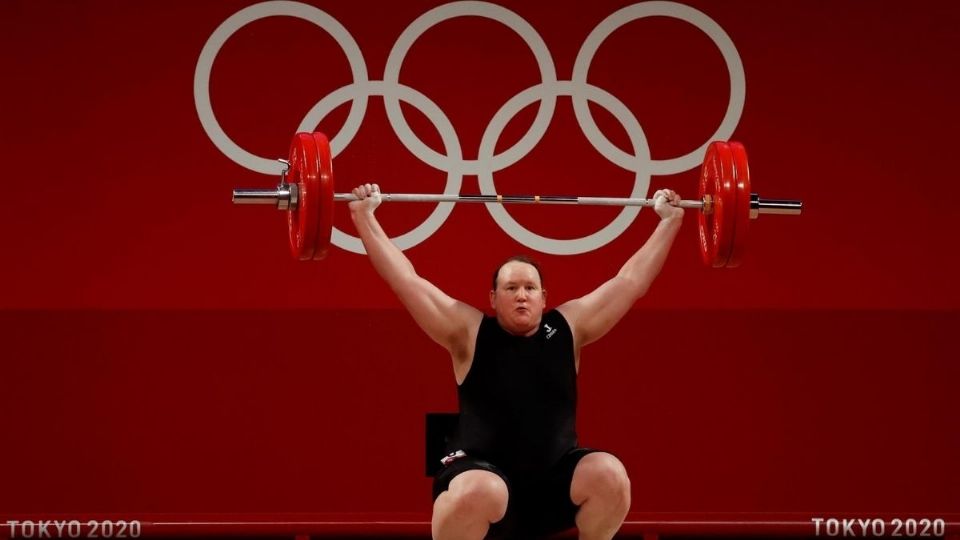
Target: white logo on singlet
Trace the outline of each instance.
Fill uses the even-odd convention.
[[[550,339],[557,331],[557,329],[551,327],[547,324],[544,324],[544,328],[547,332],[546,339]]]

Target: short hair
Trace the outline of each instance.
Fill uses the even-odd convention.
[[[543,276],[538,262],[530,257],[525,255],[514,255],[503,261],[494,271],[492,279],[492,290],[497,290],[497,280],[502,267],[511,262],[519,262],[528,264],[534,267],[541,281],[541,288],[543,288]]]

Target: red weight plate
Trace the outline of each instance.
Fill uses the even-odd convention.
[[[287,176],[288,183],[297,184],[299,198],[297,207],[288,211],[288,222],[291,251],[294,257],[300,260],[310,260],[314,255],[316,244],[317,225],[319,221],[320,201],[320,167],[316,142],[311,133],[297,133],[292,140],[289,153],[290,166]]]
[[[700,244],[700,250],[703,261],[707,266],[712,266],[716,256],[716,238],[714,225],[717,209],[711,202],[711,208],[708,213],[706,208],[698,214],[698,225]],[[707,196],[712,201],[718,198],[716,181],[719,176],[715,145],[709,145],[701,169],[698,194],[700,199],[707,203]]]
[[[725,266],[729,268],[734,268],[740,266],[746,249],[750,220],[750,204],[751,188],[749,168],[745,147],[741,143],[735,142],[729,142],[734,162],[735,193],[736,203],[731,251]]]
[[[699,195],[701,199],[708,195],[712,198],[712,213],[700,212],[698,217],[699,221],[700,247],[702,257],[705,264],[714,267],[721,267],[725,265],[730,251],[733,225],[732,220],[735,203],[733,179],[733,159],[729,146],[724,142],[712,142],[708,147],[701,170],[699,189]]]
[[[714,262],[714,268],[726,267],[732,247],[735,233],[736,192],[736,172],[733,153],[728,142],[722,142],[718,147],[718,154],[720,161],[722,174],[720,180],[720,198],[723,206],[721,234],[718,238],[717,249],[717,258]]]
[[[332,160],[328,138],[322,133],[316,132],[312,134],[317,150],[317,155],[319,162],[319,216],[316,235],[315,248],[312,259],[317,260],[323,259],[327,255],[331,242],[334,211],[334,182],[332,166]]]

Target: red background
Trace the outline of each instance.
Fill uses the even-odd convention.
[[[215,28],[249,2],[0,2],[0,112],[4,188],[0,201],[0,415],[1,510],[7,512],[154,512],[427,511],[430,481],[422,476],[423,414],[455,408],[454,382],[446,355],[421,334],[363,257],[335,248],[326,261],[307,264],[289,258],[283,215],[269,209],[233,207],[228,194],[234,186],[273,186],[275,179],[246,170],[223,155],[204,133],[192,98],[198,54]],[[734,137],[747,145],[756,190],[767,197],[804,199],[802,218],[763,217],[753,224],[745,267],[730,272],[705,269],[697,254],[695,217],[690,213],[661,277],[616,330],[583,352],[580,442],[617,452],[633,475],[634,510],[960,512],[960,424],[956,396],[960,374],[954,349],[958,324],[955,152],[958,86],[956,33],[960,10],[954,3],[690,1],[725,29],[737,47],[746,73],[746,104]],[[682,155],[704,143],[722,119],[730,92],[726,67],[710,38],[683,21],[659,18],[630,22],[602,44],[591,68],[589,81],[619,97],[638,117],[656,159]],[[323,29],[285,16],[257,21],[238,31],[219,52],[210,83],[214,109],[228,135],[257,156],[282,157],[301,118],[319,98],[351,81],[346,58]],[[405,60],[400,80],[435,100],[455,126],[466,158],[474,159],[486,123],[506,100],[539,80],[532,54],[513,32],[493,21],[464,17],[436,26],[418,39]],[[560,98],[548,133],[526,158],[494,176],[501,192],[628,195],[634,177],[601,157],[583,136],[567,98]],[[437,234],[406,252],[422,274],[452,295],[483,307],[493,266],[508,254],[531,251],[509,238],[480,206],[459,205]],[[387,191],[442,191],[446,175],[418,161],[395,137],[379,98],[371,98],[359,135],[336,160],[339,192],[372,177]],[[603,248],[576,256],[541,256],[552,305],[584,293],[614,273],[651,232],[656,219],[645,210],[627,232]],[[380,79],[391,47],[407,25],[439,2],[316,3],[345,26],[361,46],[371,80]],[[507,3],[545,39],[561,79],[568,79],[582,40],[622,2]],[[593,232],[613,218],[615,209],[515,208],[510,213],[539,234],[570,238]],[[432,207],[386,205],[377,213],[394,236],[420,224]],[[693,197],[697,172],[652,178],[651,190],[665,185]],[[418,135],[442,153],[441,139],[420,112],[404,107]],[[518,140],[534,117],[533,106],[514,119],[497,149]],[[629,148],[615,119],[593,108],[606,136]],[[341,106],[318,127],[335,135],[347,115]],[[335,224],[354,233],[342,207]],[[476,178],[467,177],[462,192],[477,193]]]

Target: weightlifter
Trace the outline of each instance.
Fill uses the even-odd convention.
[[[580,349],[605,335],[647,290],[661,269],[683,220],[684,210],[674,206],[681,198],[671,190],[656,191],[654,208],[661,220],[645,244],[623,265],[618,274],[588,294],[546,312],[546,292],[538,265],[525,257],[512,257],[495,270],[489,297],[494,316],[485,316],[480,310],[452,298],[418,274],[409,260],[389,239],[373,214],[382,200],[377,184],[365,184],[352,190],[358,200],[349,204],[353,221],[373,265],[427,335],[450,352],[458,388],[460,411],[458,444],[434,480],[432,530],[434,539],[524,538],[534,538],[578,526],[581,539],[611,539],[619,529],[630,507],[630,482],[623,464],[610,453],[578,447],[575,422]]]

